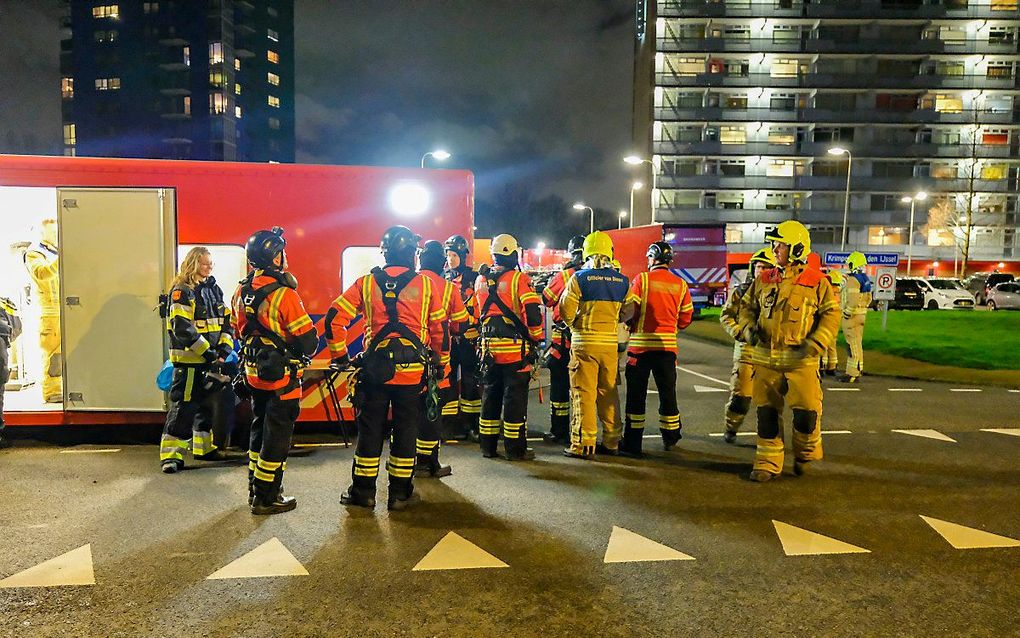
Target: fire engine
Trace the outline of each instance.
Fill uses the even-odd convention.
[[[467,171],[331,166],[54,157],[0,156],[0,295],[14,300],[23,318],[24,334],[12,344],[12,376],[5,398],[5,417],[8,425],[139,424],[163,421],[167,398],[153,382],[167,355],[165,328],[158,311],[160,295],[166,292],[180,258],[194,245],[209,246],[215,263],[213,274],[229,299],[246,270],[243,246],[251,232],[276,226],[285,228],[290,268],[299,281],[299,290],[321,336],[323,317],[333,299],[357,278],[382,261],[377,244],[386,227],[404,223],[425,238],[443,240],[454,234],[473,237],[474,177]],[[57,359],[63,395],[46,403],[41,391],[40,296],[26,268],[23,254],[39,243],[43,227],[56,221],[61,357]],[[317,374],[308,374],[302,405],[301,420],[325,420],[329,403]],[[321,348],[311,368],[324,368],[329,358]],[[354,352],[361,348],[361,327],[351,329]],[[344,418],[352,418],[349,404],[343,403]],[[342,379],[337,393],[346,395]]]

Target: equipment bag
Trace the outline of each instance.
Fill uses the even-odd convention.
[[[386,383],[394,378],[398,364],[422,363],[427,368],[429,364],[429,358],[424,345],[420,338],[401,322],[397,305],[400,294],[417,275],[412,269],[393,277],[381,268],[377,267],[372,269],[371,274],[380,290],[387,317],[387,323],[375,333],[365,349],[365,353],[362,358],[361,374],[365,383],[381,385]],[[401,338],[411,343],[410,354],[407,348],[401,348]],[[384,349],[381,345],[384,340],[390,340]],[[394,332],[399,338],[393,338]]]

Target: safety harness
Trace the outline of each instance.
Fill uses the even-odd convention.
[[[513,273],[512,269],[496,273],[490,270],[483,274],[486,280],[488,293],[486,301],[480,312],[482,318],[482,337],[489,337],[520,338],[522,342],[521,347],[522,361],[528,361],[533,358],[536,343],[530,337],[528,327],[520,318],[500,297],[497,291],[499,280],[504,274]],[[511,334],[500,334],[500,324],[493,325],[489,322],[496,316],[487,316],[488,311],[493,305],[497,308],[504,319],[501,326],[508,326],[513,329]]]
[[[259,379],[272,382],[284,379],[289,368],[291,380],[290,386],[296,383],[298,367],[292,362],[293,352],[283,337],[271,331],[258,320],[258,310],[274,292],[286,286],[275,272],[263,271],[276,281],[256,289],[254,285],[255,270],[243,280],[240,292],[243,310],[246,319],[242,334],[243,343],[241,353],[244,361],[255,365]],[[268,346],[263,340],[270,342],[272,347]]]
[[[401,322],[397,305],[400,294],[418,274],[410,269],[399,275],[393,276],[380,267],[374,267],[370,273],[381,291],[382,299],[387,317],[387,323],[374,335],[365,349],[366,353],[373,353],[377,351],[382,341],[389,338],[394,333],[410,342],[419,361],[424,364],[428,364],[429,358],[425,346],[420,337],[412,332],[406,325]],[[398,363],[412,363],[417,361],[401,361]]]

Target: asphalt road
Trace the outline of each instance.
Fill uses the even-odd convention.
[[[823,428],[835,432],[824,437],[826,457],[811,475],[758,486],[746,480],[755,437],[741,437],[734,447],[721,442],[723,391],[729,368],[729,351],[722,346],[684,341],[678,389],[686,431],[679,450],[665,454],[654,438],[646,439],[646,460],[607,459],[585,462],[563,458],[556,447],[536,442],[538,459],[531,464],[482,459],[473,446],[450,445],[443,452],[455,475],[416,483],[427,503],[404,513],[347,511],[337,500],[349,480],[352,453],[329,434],[300,434],[298,442],[334,445],[300,448],[289,464],[285,487],[301,501],[297,511],[275,517],[253,518],[244,503],[246,472],[234,463],[190,463],[188,471],[170,477],[159,473],[155,445],[60,446],[30,441],[0,453],[0,636],[772,636],[1018,636],[1020,547],[957,549],[920,516],[1020,540],[1020,437],[981,430],[1020,428],[1020,392],[866,377],[856,392],[826,392]],[[7,588],[1,580],[71,551],[60,580],[90,556],[94,585]],[[286,548],[275,568],[308,575],[206,579],[250,551]],[[450,566],[476,559],[500,568],[413,570],[428,554],[423,566]],[[817,537],[799,543],[791,525],[850,545],[832,547]],[[532,402],[532,429],[545,424],[548,410]],[[950,536],[957,543],[1010,544],[971,535]],[[949,440],[898,433],[893,430],[933,430]],[[644,562],[603,562],[608,559],[685,558]],[[835,549],[855,553],[786,555]]]

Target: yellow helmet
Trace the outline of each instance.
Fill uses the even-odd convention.
[[[833,286],[842,287],[845,278],[842,272],[838,270],[831,270],[826,274]]]
[[[586,236],[583,246],[583,258],[586,260],[593,255],[601,255],[611,258],[613,257],[613,243],[611,238],[607,233],[600,231],[596,231]]]
[[[773,267],[777,267],[775,256],[771,248],[767,247],[755,252],[749,260],[749,266],[752,267],[757,262]]]
[[[618,271],[622,271],[622,265],[620,261],[613,258],[612,262],[612,266],[614,269]]]
[[[490,249],[492,256],[507,256],[517,252],[519,248],[518,242],[512,235],[506,234],[501,234],[494,237],[491,243]]]
[[[848,255],[845,262],[851,272],[855,272],[859,270],[863,270],[867,265],[867,261],[865,255],[857,250]]]
[[[766,232],[765,240],[784,243],[790,246],[790,261],[805,263],[811,251],[811,242],[808,230],[802,223],[794,220],[787,220]]]

